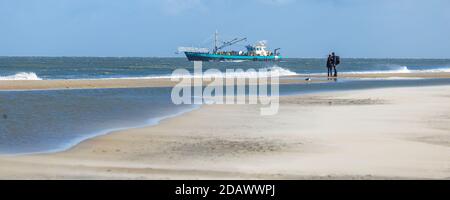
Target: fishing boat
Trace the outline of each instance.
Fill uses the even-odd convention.
[[[231,46],[243,41],[247,40],[247,38],[234,38],[233,40],[222,42],[220,43],[218,39],[218,32],[216,31],[214,35],[214,46],[212,52],[207,48],[185,47],[179,47],[177,52],[184,52],[184,53],[189,61],[276,61],[281,60],[282,57],[279,52],[280,48],[278,48],[273,51],[269,51],[267,45],[267,41],[260,41],[253,45],[246,45],[246,51],[225,51],[224,48]]]

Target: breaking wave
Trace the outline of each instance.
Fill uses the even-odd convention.
[[[387,70],[369,71],[353,71],[347,72],[343,71],[343,73],[348,74],[375,74],[384,73],[382,74],[391,73],[431,73],[446,72],[450,72],[450,67],[444,68],[424,69],[410,69],[406,66],[400,66],[394,69]]]
[[[231,78],[249,78],[266,77],[289,76],[298,75],[297,73],[287,69],[277,66],[272,66],[274,67],[263,68],[251,70],[240,70],[232,69],[228,72],[211,69],[204,71],[202,75],[196,75],[191,73],[186,75],[173,75],[175,74],[167,75],[155,76],[133,77],[109,78],[104,79],[154,79],[177,78],[201,78],[199,77],[206,78],[224,77]]]
[[[360,71],[356,71],[344,72],[342,73],[353,74],[363,74],[384,73],[411,73],[411,69],[410,71],[407,66],[401,66],[394,69],[382,70],[374,71],[376,70]]]
[[[13,75],[4,76],[0,76],[0,80],[42,80],[41,78],[37,76],[34,72],[20,72]]]
[[[81,80],[88,80],[105,79],[109,80],[114,79],[159,79],[182,78],[212,78],[216,77],[241,78],[273,77],[277,77],[301,75],[322,75],[327,73],[322,72],[318,73],[312,72],[309,73],[305,72],[301,72],[297,73],[288,69],[275,65],[271,67],[252,69],[244,69],[240,70],[236,69],[229,69],[229,71],[214,69],[205,70],[202,75],[197,75],[192,73],[179,75],[175,74],[150,75],[134,76],[129,76],[109,77],[92,75],[89,77],[82,77],[72,76],[69,78],[45,78],[45,80],[58,80],[64,79]],[[398,66],[391,66],[386,69],[353,71],[348,71],[342,68],[341,74],[390,74],[413,73],[436,73],[445,72],[450,73],[450,67],[440,67],[420,69],[416,67]],[[0,75],[0,80],[44,80],[35,73],[33,72],[19,72],[12,75]]]
[[[204,71],[203,76],[193,74],[191,73],[187,75],[179,75],[181,76],[171,74],[163,75],[136,76],[113,77],[109,78],[102,77],[96,78],[95,77],[89,78],[70,78],[76,80],[87,80],[104,79],[108,80],[115,79],[159,79],[182,78],[197,78],[201,77],[206,78],[222,77],[235,78],[239,77],[244,78],[268,77],[285,76],[290,76],[297,75],[297,73],[281,67],[277,66],[276,66],[251,70],[238,70],[232,69],[228,72],[224,71],[211,70],[211,69]],[[0,76],[0,80],[44,80],[35,73],[33,72],[20,72],[13,75]]]
[[[239,77],[253,78],[258,77],[268,77],[287,76],[291,76],[296,75],[298,74],[294,72],[284,68],[277,66],[272,66],[274,67],[255,69],[257,70],[250,70],[236,71],[234,70],[230,72],[223,72],[218,74],[216,73],[208,73],[208,71],[206,71],[203,75],[203,77],[230,77],[228,78]]]

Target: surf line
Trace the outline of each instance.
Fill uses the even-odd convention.
[[[171,95],[172,102],[176,105],[185,104],[259,104],[263,105],[260,109],[260,115],[274,115],[278,113],[279,107],[279,79],[280,73],[276,70],[272,70],[264,68],[257,71],[254,69],[248,69],[245,71],[242,69],[226,69],[226,72],[224,73],[217,69],[208,69],[203,73],[201,61],[194,61],[194,72],[193,76],[187,69],[182,68],[174,70],[171,76],[171,81],[178,83],[172,88]],[[210,83],[205,87],[203,86],[204,81]],[[238,74],[244,74],[241,76],[235,76]],[[206,77],[205,74],[211,74]]]

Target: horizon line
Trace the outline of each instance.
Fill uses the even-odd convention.
[[[42,55],[0,55],[0,58],[15,58],[26,57],[39,58],[37,57],[46,58],[186,58],[183,56],[62,56]],[[421,59],[450,60],[450,56],[449,58],[431,57],[421,57],[423,58],[417,57],[342,57],[340,58],[349,59]],[[326,58],[325,56],[323,57],[285,57],[282,59],[321,59]]]

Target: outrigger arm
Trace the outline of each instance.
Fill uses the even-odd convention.
[[[219,50],[229,46],[233,45],[242,41],[244,41],[248,39],[246,38],[236,38],[230,41],[224,42],[223,43],[221,46],[215,48],[215,52],[217,52]]]

